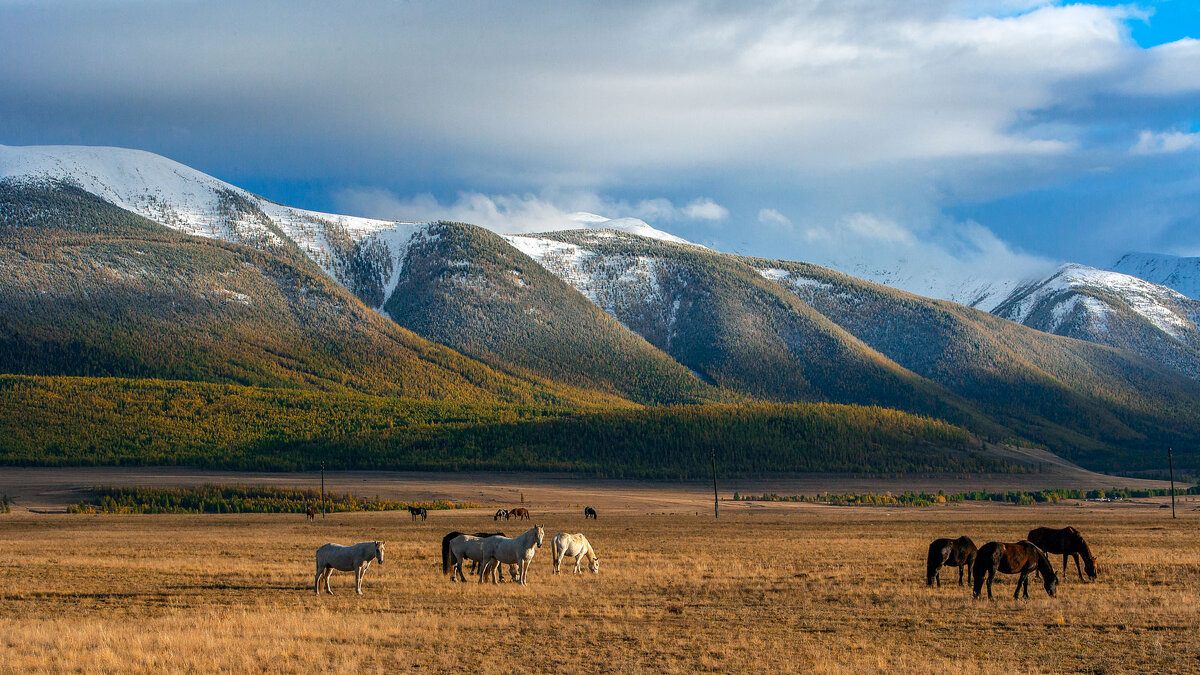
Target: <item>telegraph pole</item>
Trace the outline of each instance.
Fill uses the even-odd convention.
[[[710,447],[710,453],[712,474],[714,494],[714,518],[719,520],[719,500],[717,488],[717,479],[715,455],[715,447]]]
[[[321,466],[321,507],[322,517],[324,520],[326,513],[325,491],[324,470],[324,464],[322,461]]]
[[[1172,449],[1169,446],[1168,451],[1168,456],[1170,479],[1172,519],[1176,519],[1175,502],[1175,487],[1173,469]]]

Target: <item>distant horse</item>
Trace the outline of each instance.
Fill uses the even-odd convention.
[[[595,574],[599,574],[599,562],[598,557],[587,538],[581,533],[572,534],[566,533],[559,533],[552,538],[553,570],[555,574],[559,574],[562,559],[569,556],[575,558],[574,573],[581,573],[580,563],[586,555],[589,560],[589,570]]]
[[[308,506],[306,512],[306,521],[315,521],[315,514],[314,510],[312,506]]]
[[[964,567],[968,585],[972,580],[972,567],[975,561],[977,553],[977,548],[971,539],[964,535],[956,539],[940,538],[935,540],[929,545],[927,560],[927,585],[932,586],[936,583],[940,588],[940,569],[944,566],[958,568],[958,582],[961,587],[963,583]]]
[[[589,518],[593,519],[597,519],[597,512],[593,507],[587,506],[584,510],[585,520]]]
[[[516,538],[492,537],[480,540],[483,562],[479,572],[479,583],[501,564],[518,564],[519,577],[517,580],[522,586],[527,584],[528,569],[537,549],[542,545],[544,537],[544,526],[537,525]]]
[[[494,516],[494,521],[499,520],[508,520],[510,516],[509,510],[503,508],[499,508],[496,512]]]
[[[478,542],[486,538],[496,536],[504,537],[504,532],[478,532],[470,535],[457,531],[446,534],[442,542],[442,552],[443,574],[451,573],[451,581],[466,581],[462,571],[462,564],[464,560],[471,560],[475,567],[471,570],[474,575],[478,570],[478,565],[482,560]],[[517,572],[515,566],[510,566],[510,577],[515,581]],[[500,581],[503,581],[503,568],[499,572]]]
[[[527,520],[531,518],[530,512],[526,508],[522,507],[518,507],[511,510],[509,512],[510,517],[517,519],[525,519]]]
[[[1095,557],[1091,554],[1090,549],[1078,530],[1069,526],[1061,529],[1043,527],[1035,528],[1028,533],[1027,539],[1035,544],[1048,554],[1063,554],[1063,572],[1067,570],[1068,556],[1074,559],[1080,579],[1084,581],[1084,570],[1091,581],[1096,580],[1098,571]],[[1080,570],[1080,555],[1084,561],[1084,569]]]
[[[1057,576],[1046,554],[1032,542],[1024,540],[1016,543],[989,542],[979,549],[973,568],[973,595],[978,599],[986,579],[988,598],[992,598],[992,582],[996,572],[1020,575],[1014,595],[1014,600],[1024,590],[1024,597],[1028,599],[1028,576],[1036,570],[1041,574],[1045,590],[1050,597],[1056,596]]]
[[[427,509],[423,507],[408,506],[407,509],[410,514],[412,520],[415,520],[418,516],[424,521],[427,517]]]
[[[343,546],[331,543],[325,544],[316,550],[316,576],[313,589],[319,596],[322,582],[327,593],[332,594],[329,584],[329,580],[332,570],[355,571],[355,589],[357,594],[362,595],[362,582],[366,572],[373,560],[377,560],[381,566],[384,560],[384,542],[379,541],[357,543],[351,546]]]

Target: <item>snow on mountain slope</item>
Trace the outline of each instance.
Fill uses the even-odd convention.
[[[969,274],[964,277],[954,274],[901,260],[894,265],[888,266],[862,262],[849,265],[831,264],[827,266],[852,276],[926,297],[944,300],[990,312],[1015,290],[1029,280],[1020,278],[994,278],[984,275]]]
[[[576,289],[595,304],[620,322],[630,306],[660,306],[667,302],[659,280],[660,262],[657,258],[639,255],[607,256],[579,245],[532,235],[501,235],[509,244],[532,258],[544,268]],[[606,239],[619,236],[616,232],[605,230],[588,231],[588,236],[597,239]],[[666,334],[668,342],[676,313],[668,311]],[[671,235],[669,241],[686,242]]]
[[[259,246],[282,246],[293,243],[324,270],[374,308],[381,307],[394,287],[409,243],[427,225],[395,222],[322,213],[279,205],[179,163],[149,152],[119,148],[72,146],[37,146],[17,147],[0,145],[0,181],[33,184],[68,182],[119,207],[188,234]]]
[[[1110,298],[1125,303],[1129,309],[1149,322],[1160,331],[1180,341],[1188,339],[1189,333],[1195,333],[1200,306],[1177,291],[1124,274],[1102,270],[1070,262],[1061,266],[1046,279],[1023,286],[998,305],[994,313],[1029,326],[1036,318],[1035,313],[1047,310],[1049,314],[1038,319],[1044,324],[1035,327],[1057,333],[1071,317],[1086,314],[1093,327],[1099,331],[1108,330],[1108,316],[1118,310]]]
[[[1113,271],[1137,277],[1153,283],[1171,288],[1193,299],[1200,299],[1200,257],[1180,257],[1166,254],[1138,253],[1125,254],[1112,267]]]
[[[607,230],[613,230],[673,243],[689,244],[695,246],[700,246],[680,237],[655,228],[644,221],[636,218],[621,218],[611,219],[595,214],[584,212],[576,212],[568,216],[569,223],[566,227],[552,229],[548,231],[566,231],[580,229]]]

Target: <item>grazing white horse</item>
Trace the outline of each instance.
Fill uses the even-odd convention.
[[[526,585],[528,568],[537,550],[543,544],[544,530],[541,525],[536,525],[518,537],[512,538],[495,536],[484,539],[480,544],[484,561],[479,570],[479,583],[483,583],[484,576],[494,571],[499,564],[518,564],[519,584]],[[494,575],[491,580],[496,583]]]
[[[587,538],[581,533],[572,534],[566,533],[559,533],[552,538],[553,564],[555,574],[560,573],[560,566],[564,557],[571,557],[575,559],[574,573],[581,573],[580,563],[585,555],[589,560],[589,570],[595,574],[599,574],[599,559]]]
[[[486,538],[463,534],[451,540],[449,544],[449,558],[453,567],[451,571],[451,581],[466,581],[462,568],[463,563],[467,560],[471,560],[478,564],[477,570],[481,568],[485,559],[482,547],[482,542],[491,537]],[[510,576],[512,573],[512,568],[510,568]]]
[[[328,583],[332,570],[355,571],[355,589],[357,594],[362,595],[362,581],[368,568],[374,559],[383,565],[385,542],[379,541],[359,543],[351,546],[344,546],[332,543],[327,543],[316,550],[316,577],[314,587],[315,593],[319,594],[323,580],[326,593],[333,594]]]

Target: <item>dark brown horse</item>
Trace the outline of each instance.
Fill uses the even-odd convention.
[[[927,561],[927,585],[932,586],[936,583],[940,588],[940,569],[944,566],[958,567],[958,583],[962,587],[965,567],[967,584],[972,581],[972,570],[977,554],[977,548],[969,537],[962,536],[956,539],[944,538],[935,539],[929,546]]]
[[[530,512],[526,508],[522,507],[518,507],[511,510],[509,512],[511,518],[520,519],[525,519],[527,520],[531,518]]]
[[[988,542],[979,549],[973,568],[973,596],[979,598],[986,578],[988,598],[992,598],[992,583],[996,572],[1020,575],[1013,598],[1017,599],[1023,590],[1025,599],[1029,597],[1028,590],[1028,576],[1036,570],[1041,574],[1045,590],[1050,597],[1056,596],[1057,576],[1046,554],[1032,542],[1024,540],[1016,543]]]
[[[597,514],[596,510],[592,507],[586,506],[584,510],[585,520],[589,518],[593,519],[597,519]]]
[[[1073,527],[1069,526],[1061,529],[1043,527],[1035,528],[1028,533],[1027,539],[1035,544],[1048,554],[1063,554],[1063,571],[1066,573],[1069,556],[1074,559],[1080,579],[1084,581],[1084,570],[1090,580],[1095,581],[1098,572],[1095,559],[1079,531]],[[1083,569],[1080,569],[1080,555],[1084,562]]]
[[[312,506],[308,506],[306,512],[306,521],[315,521],[315,514],[314,510]]]

